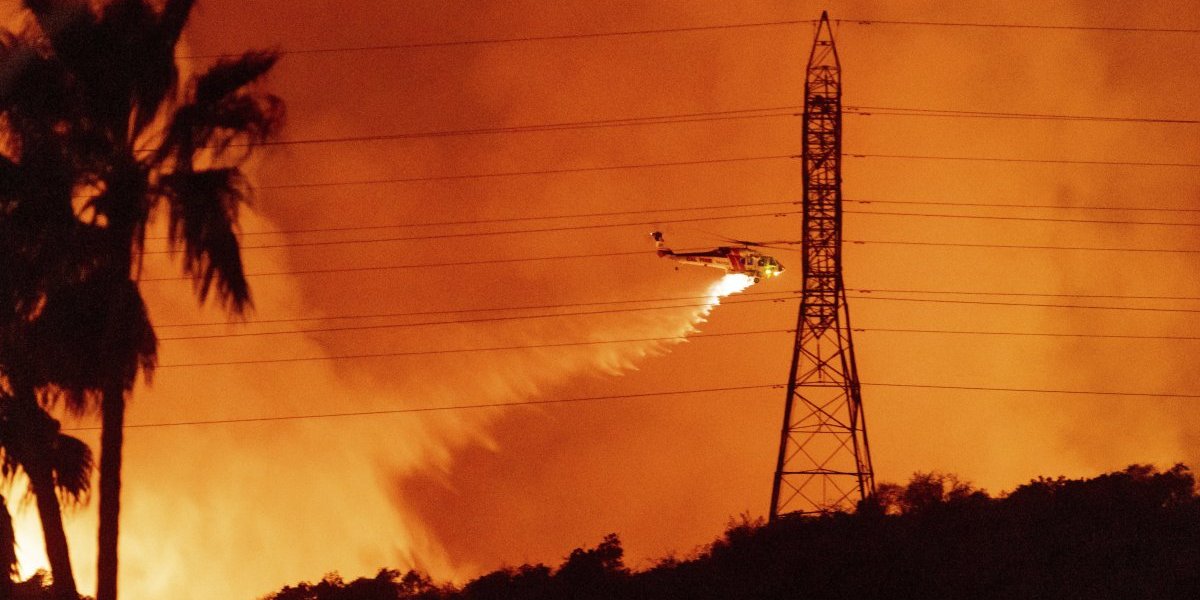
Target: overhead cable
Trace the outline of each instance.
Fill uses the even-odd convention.
[[[801,20],[797,19],[754,22],[638,29],[606,32],[592,32],[481,38],[470,39],[416,42],[370,45],[336,46],[321,48],[283,48],[275,51],[282,55],[326,54],[428,49],[467,46],[595,39],[664,34],[670,34],[771,27],[816,23],[815,19]],[[242,53],[214,53],[177,56],[182,60],[188,60],[239,57]]]
[[[465,410],[471,410],[608,401],[716,393],[740,392],[754,390],[783,389],[786,385],[777,383],[678,390],[568,398],[553,398],[450,405],[409,407],[387,409],[314,413],[214,419],[200,419],[136,423],[125,423],[125,429],[148,429],[172,427],[237,424],[388,415]],[[1140,397],[1166,399],[1200,399],[1200,394],[1129,391],[1087,390],[1048,388],[1033,388],[880,382],[862,382],[861,385],[874,387],[971,391],[1048,395],[1075,395],[1113,397]],[[64,427],[64,431],[99,431],[99,426]]]
[[[609,309],[526,315],[514,315],[400,323],[361,325],[351,325],[332,327],[318,327],[303,329],[267,331],[240,332],[217,334],[199,334],[159,337],[159,341],[184,340],[223,339],[298,334],[393,329],[428,326],[473,324],[488,322],[496,322],[610,314],[621,314],[661,310],[686,309],[702,309],[715,306],[713,301],[701,303]],[[778,298],[733,299],[720,301],[721,305],[736,305],[754,303],[791,301],[799,298],[782,296]]]
[[[960,28],[1020,29],[1033,30],[1085,31],[1094,32],[1125,33],[1153,33],[1196,34],[1200,33],[1200,29],[1188,28],[1116,26],[1061,25],[1038,23],[955,22],[937,21],[862,19],[834,19],[834,23],[861,26],[884,25],[917,26]]]
[[[794,333],[793,329],[772,329],[767,330],[715,333],[684,334],[673,336],[563,342],[502,346],[432,350],[403,351],[303,357],[253,359],[246,359],[166,364],[157,366],[158,369],[242,365],[332,361],[451,354],[573,347],[583,346],[637,343],[683,342],[692,339],[782,333]]]
[[[444,262],[429,262],[392,265],[373,265],[369,266],[317,268],[247,273],[246,278],[399,270],[506,264],[531,262],[601,258],[644,255],[652,255],[652,250],[613,252],[471,260]],[[1107,247],[970,243],[887,240],[861,240],[847,239],[845,243],[853,245],[897,245],[972,248],[1029,250],[1114,252],[1200,254],[1200,249]],[[140,278],[139,282],[148,283],[170,281],[191,281],[192,277],[184,275]],[[773,242],[774,244],[800,245],[797,242]]]
[[[301,420],[387,415],[432,412],[562,404],[669,396],[689,395],[709,393],[744,391],[760,389],[781,389],[784,384],[761,384],[680,390],[569,398],[550,398],[544,399],[433,406],[412,407],[361,411],[346,411],[289,415],[157,422],[139,423],[125,423],[124,429],[137,429],[188,426]],[[64,428],[64,431],[99,431],[100,426]]]

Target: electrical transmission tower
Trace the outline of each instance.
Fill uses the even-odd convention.
[[[855,361],[841,263],[842,218],[841,165],[841,71],[827,15],[823,12],[807,66],[803,120],[803,166],[804,188],[803,231],[803,292],[788,383],[781,440],[772,493],[770,519],[789,513],[819,514],[851,506],[860,499],[873,494],[875,486]]]

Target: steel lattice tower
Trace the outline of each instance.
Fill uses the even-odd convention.
[[[874,493],[875,486],[855,361],[841,263],[842,220],[841,165],[841,71],[827,15],[822,14],[807,67],[803,121],[803,156],[804,197],[802,246],[803,258],[803,293],[798,317],[777,466],[772,491],[770,519],[789,513],[818,514],[851,506],[860,499]]]

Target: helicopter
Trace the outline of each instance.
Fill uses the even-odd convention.
[[[762,278],[773,278],[779,276],[784,270],[784,266],[774,258],[751,249],[749,246],[753,244],[743,242],[744,246],[721,246],[712,250],[697,252],[675,252],[666,246],[661,232],[655,230],[651,235],[655,242],[658,256],[686,264],[710,267],[721,269],[728,273],[743,274],[753,278],[755,284]]]

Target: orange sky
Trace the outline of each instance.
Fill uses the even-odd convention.
[[[133,430],[127,435],[121,586],[130,597],[254,597],[337,568],[350,578],[384,566],[424,565],[438,577],[464,577],[524,560],[556,563],[573,548],[618,532],[633,566],[710,541],[733,516],[766,514],[784,397],[781,389],[740,393],[607,401],[531,408]],[[683,33],[412,49],[286,55],[269,82],[289,104],[289,139],[499,127],[798,105],[813,26],[805,24]],[[717,245],[714,233],[750,239],[796,239],[798,216],[671,224],[669,220],[731,211],[670,214],[491,225],[246,237],[247,245],[645,221],[625,228],[245,251],[251,273],[646,250],[636,256],[261,277],[253,279],[257,319],[697,296],[719,277],[713,270],[680,269],[654,257],[647,233],[658,224],[676,246]],[[682,345],[644,343],[408,357],[164,369],[132,399],[128,422],[143,423],[613,395],[786,382],[792,337],[776,333],[695,339]],[[457,2],[209,0],[198,6],[186,39],[195,55],[262,47],[304,49],[650,29],[817,18],[954,21],[1200,28],[1200,15],[1184,0],[1100,12],[1093,2],[991,2],[951,8],[940,2]],[[1196,82],[1198,35],[884,26],[844,23],[835,27],[847,105],[1197,119]],[[954,391],[865,385],[863,395],[878,480],[903,482],[914,470],[947,470],[997,493],[1039,475],[1087,475],[1137,462],[1195,462],[1200,422],[1187,400]],[[865,383],[1196,393],[1195,341],[919,334],[872,331],[880,328],[1197,336],[1194,314],[872,300],[851,292],[859,372]],[[243,227],[246,232],[484,219],[800,200],[802,179],[796,161],[775,159],[709,165],[261,191]],[[276,147],[255,163],[259,185],[476,174],[798,154],[800,119],[774,118]],[[1200,297],[1200,255],[887,245],[847,245],[844,275],[848,288]],[[1198,169],[846,158],[846,199],[1200,209]],[[1198,125],[846,115],[844,146],[851,153],[1196,163]],[[671,336],[687,329],[693,309],[487,323],[163,342],[162,364],[389,352]],[[1187,213],[1025,209],[847,203],[845,238],[855,240],[1196,249],[1196,228],[866,215],[864,211],[1152,221],[1200,221]],[[705,334],[794,327],[795,302],[719,306],[698,329]],[[217,310],[195,311],[185,285],[144,283],[157,324],[220,320]],[[942,295],[925,299],[1200,308],[1200,302]],[[92,586],[94,505],[69,524],[83,588]],[[750,292],[796,290],[800,255],[780,251],[779,259],[797,269]],[[160,329],[160,337],[262,331],[267,326]],[[174,274],[166,260],[153,259],[146,277]],[[306,328],[400,320],[304,322]],[[26,547],[39,542],[25,519]]]

